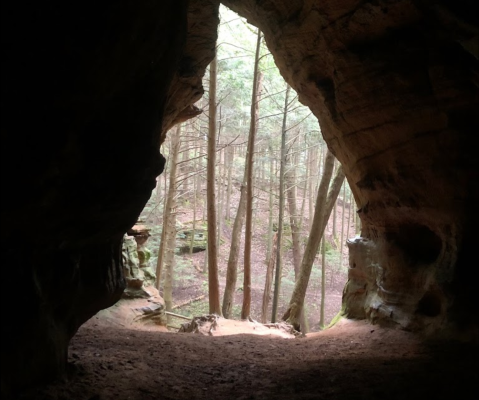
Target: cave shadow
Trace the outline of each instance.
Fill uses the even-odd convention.
[[[240,335],[209,337],[201,335],[152,332],[106,327],[102,328],[86,326],[81,328],[70,347],[68,374],[52,384],[21,396],[22,400],[68,400],[179,399],[340,399],[469,399],[476,398],[478,377],[477,347],[459,343],[425,342],[413,354],[403,351],[401,343],[395,345],[396,354],[385,355],[380,348],[366,347],[363,355],[354,354],[349,340],[334,339],[327,343],[315,340],[269,338],[256,335]]]

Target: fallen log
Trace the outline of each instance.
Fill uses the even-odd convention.
[[[193,317],[188,317],[178,314],[167,311],[165,311],[165,314],[168,315],[182,319],[191,320],[192,318]]]
[[[172,307],[172,309],[175,309],[183,307],[197,301],[204,299],[207,296],[205,295],[201,295],[195,298],[191,299],[178,304]]]

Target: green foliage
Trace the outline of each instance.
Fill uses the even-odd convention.
[[[140,215],[139,219],[145,221],[146,224],[151,225],[155,225],[162,219],[163,215],[163,204],[162,199],[158,199],[156,195],[152,195],[142,211],[141,215]]]
[[[239,271],[237,279],[237,284],[236,291],[243,291],[244,273]]]
[[[328,257],[335,253],[333,252],[335,251],[333,247],[332,243],[327,240],[325,240],[324,243],[325,247],[325,251]]]
[[[328,265],[331,267],[333,272],[336,273],[347,273],[347,265],[341,265],[341,257],[340,250],[338,249],[333,248],[333,245],[327,241],[326,242],[326,256]]]
[[[315,281],[320,281],[321,279],[321,264],[317,264],[313,263],[313,266],[311,272],[310,280]]]
[[[322,327],[322,329],[327,329],[332,327],[337,323],[344,317],[345,313],[345,307],[346,307],[345,303],[343,303],[340,311],[334,316],[330,322],[326,327]]]
[[[175,309],[175,313],[185,316],[190,317],[198,316],[209,313],[209,306],[208,301],[197,301],[195,302],[189,304],[189,305],[182,307],[179,309]]]
[[[231,319],[241,319],[241,317],[242,305],[238,304],[234,304],[232,307],[231,314]]]
[[[281,281],[282,288],[291,292],[294,287],[295,283],[294,270],[295,269],[291,268],[288,271],[284,266],[283,271],[283,275]]]
[[[196,278],[195,269],[190,259],[183,257],[175,255],[175,264],[176,262],[175,271],[175,275],[178,281],[182,283],[194,281]]]
[[[203,292],[206,292],[207,294],[208,290],[208,282],[207,280],[203,280],[201,284]]]
[[[288,250],[292,249],[293,245],[292,239],[287,238],[289,237],[284,237],[283,240],[283,249],[287,251]]]

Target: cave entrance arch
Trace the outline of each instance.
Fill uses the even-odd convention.
[[[71,10],[71,4],[57,1],[48,4],[2,4],[2,171],[7,194],[2,212],[4,265],[15,267],[15,277],[24,283],[21,299],[29,313],[18,313],[16,308],[6,307],[1,335],[10,339],[2,345],[2,391],[50,378],[65,368],[68,343],[80,325],[98,310],[114,303],[121,294],[124,285],[119,264],[121,237],[135,222],[147,200],[165,161],[159,154],[160,135],[186,107],[202,95],[200,76],[211,58],[216,21],[214,1],[119,3],[104,2]],[[478,144],[472,140],[478,130],[478,88],[477,19],[471,2],[423,4],[398,0],[392,4],[324,1],[230,1],[223,2],[262,30],[282,74],[319,119],[326,142],[343,165],[360,211],[365,241],[356,247],[370,267],[351,284],[348,315],[395,323],[419,331],[469,335],[479,326],[475,310],[474,267],[469,260],[475,256],[478,192]],[[412,250],[402,228],[419,227],[413,234],[427,250]],[[19,296],[13,283],[2,290],[3,304]],[[374,281],[376,285],[361,292],[365,282]],[[35,234],[24,236],[27,225]],[[124,182],[134,182],[126,192]]]

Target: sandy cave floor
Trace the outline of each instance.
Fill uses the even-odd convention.
[[[332,328],[299,338],[260,326],[256,323],[221,320],[213,336],[189,333],[173,333],[154,325],[129,324],[118,318],[118,313],[98,314],[82,326],[72,341],[69,352],[69,372],[64,378],[44,388],[33,391],[21,399],[88,400],[217,399],[474,399],[478,396],[478,351],[459,343],[425,343],[411,333],[402,330],[381,328],[362,321],[342,320]]]

